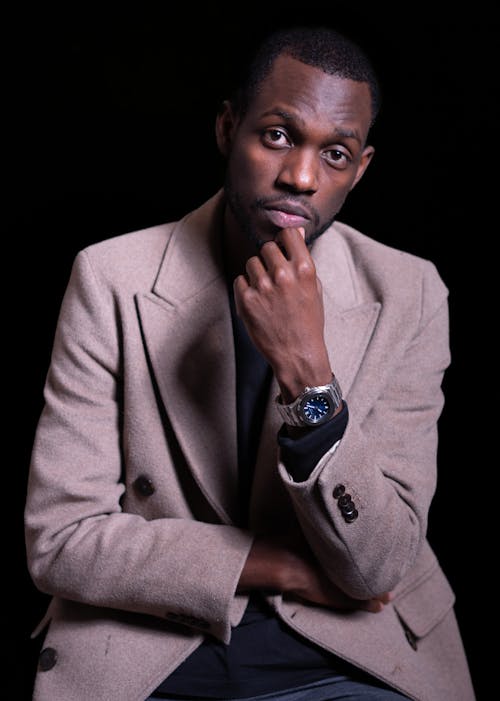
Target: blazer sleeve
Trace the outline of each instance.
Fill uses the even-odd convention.
[[[322,457],[305,483],[292,481],[282,462],[279,466],[282,481],[290,496],[305,536],[329,577],[348,594],[358,599],[366,599],[393,589],[415,562],[426,537],[428,512],[436,487],[437,467],[438,420],[443,407],[442,379],[450,361],[447,289],[432,263],[421,260],[423,272],[414,304],[419,311],[417,327],[409,330],[402,350],[386,347],[384,376],[369,406],[360,411],[355,395],[363,394],[363,379],[356,379],[352,401],[347,397],[350,409],[348,424],[340,443]],[[344,517],[338,498],[341,492],[350,496],[357,513],[353,521]],[[408,320],[404,316],[399,320],[400,328],[409,329]],[[371,378],[370,387],[376,385]]]
[[[249,533],[235,527],[179,518],[158,518],[151,520],[122,510],[124,457],[122,453],[121,428],[122,344],[113,295],[95,275],[85,251],[77,256],[62,304],[44,394],[45,404],[37,427],[30,466],[25,514],[25,527],[28,567],[35,585],[43,592],[83,603],[147,614],[191,626],[228,642],[231,629],[243,614],[245,599],[234,595],[241,571],[253,540]]]

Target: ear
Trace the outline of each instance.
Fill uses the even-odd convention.
[[[350,190],[352,190],[362,177],[366,170],[373,157],[375,150],[373,146],[366,146],[363,150],[360,161],[354,181],[351,186]]]
[[[230,101],[226,100],[223,103],[216,118],[216,139],[219,150],[224,157],[228,156],[230,152],[237,123],[237,119],[235,115],[233,106],[231,105]]]

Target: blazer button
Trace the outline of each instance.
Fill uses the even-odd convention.
[[[341,496],[340,496],[338,500],[338,504],[341,509],[350,505],[353,503],[351,498],[351,494],[346,493]]]
[[[337,499],[342,496],[345,492],[345,486],[341,484],[337,484],[334,489],[332,493],[334,498]]]
[[[351,523],[357,519],[359,514],[357,510],[354,507],[353,510],[349,513],[343,513],[344,519],[347,523]]]
[[[40,652],[38,666],[41,671],[48,671],[54,667],[57,661],[57,652],[54,648],[50,647],[46,647]]]
[[[145,475],[141,475],[134,481],[133,485],[135,490],[140,496],[149,497],[155,492],[155,488],[151,480]]]
[[[351,523],[356,520],[359,514],[357,510],[350,494],[345,491],[346,487],[342,484],[337,484],[333,490],[332,495],[337,501],[338,508],[341,512],[344,519],[347,523]]]
[[[350,500],[346,505],[340,507],[342,515],[344,519],[347,523],[352,523],[358,516],[358,512],[353,501]]]
[[[356,510],[354,502],[351,500],[345,504],[341,505],[340,506],[341,511],[344,516],[348,516],[350,515]]]

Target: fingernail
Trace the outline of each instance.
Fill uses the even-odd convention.
[[[383,609],[383,605],[381,601],[377,600],[372,600],[369,610],[374,613],[378,613],[382,611]]]
[[[298,230],[301,234],[304,239],[305,239],[305,228],[301,227],[299,227]]]

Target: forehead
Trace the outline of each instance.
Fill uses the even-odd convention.
[[[270,73],[262,82],[249,110],[253,116],[258,116],[278,106],[282,109],[288,109],[305,121],[334,125],[355,125],[365,138],[371,122],[371,96],[368,84],[329,74],[316,67],[310,66],[287,55],[280,55],[275,61]]]

